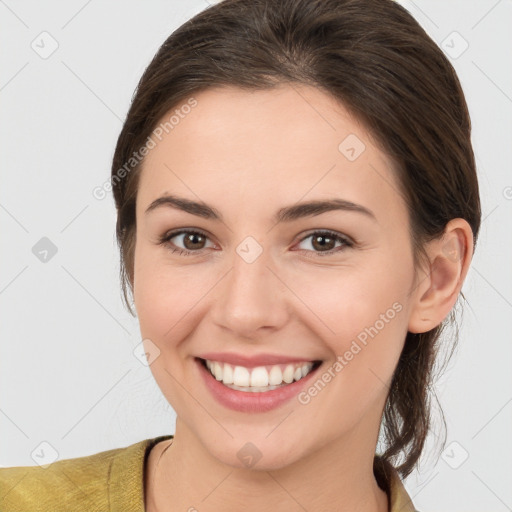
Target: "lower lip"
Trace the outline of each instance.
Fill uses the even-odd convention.
[[[285,386],[272,390],[264,392],[245,392],[232,389],[226,386],[215,378],[198,358],[195,361],[207,387],[220,404],[230,409],[242,412],[256,413],[259,412],[266,412],[277,408],[290,400],[300,392],[309,382],[317,372],[321,365],[301,379]]]

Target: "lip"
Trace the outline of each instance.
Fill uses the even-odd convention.
[[[249,368],[260,366],[283,364],[290,363],[305,363],[318,360],[314,358],[310,359],[299,358],[282,355],[272,354],[261,354],[250,356],[243,354],[230,353],[210,352],[211,353],[202,354],[197,357],[207,360],[227,363],[236,366],[243,366]]]
[[[232,410],[249,413],[258,413],[267,412],[277,408],[289,401],[298,394],[305,387],[306,387],[322,365],[321,363],[305,377],[288,385],[270,391],[262,392],[245,392],[231,389],[223,384],[214,377],[204,364],[201,359],[195,357],[194,361],[206,386],[215,399],[223,406]],[[286,362],[291,362],[288,358]],[[299,362],[304,360],[300,359]]]

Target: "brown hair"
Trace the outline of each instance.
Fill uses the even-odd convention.
[[[192,95],[212,86],[234,86],[249,90],[269,89],[279,84],[298,83],[319,88],[342,103],[368,130],[396,165],[401,191],[408,207],[415,264],[425,257],[424,244],[442,235],[446,225],[452,218],[464,218],[472,228],[475,247],[481,219],[480,203],[474,156],[470,139],[470,119],[462,89],[454,69],[437,45],[403,7],[391,0],[225,0],[204,10],[178,28],[163,44],[145,71],[139,83],[115,149],[111,180],[118,214],[116,232],[121,254],[120,272],[125,303],[132,314],[127,292],[133,293],[133,272],[136,222],[135,205],[142,160],[133,161],[132,155],[145,145],[159,121],[174,108]],[[389,462],[403,454],[404,461],[396,467],[403,479],[413,470],[422,452],[430,425],[430,395],[434,363],[438,354],[440,335],[446,325],[455,323],[453,309],[448,318],[436,328],[421,334],[407,333],[404,347],[393,377],[383,415],[383,430],[386,448],[380,459]],[[453,349],[459,337],[454,335]]]

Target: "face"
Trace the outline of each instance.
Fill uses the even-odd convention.
[[[167,132],[145,158],[137,195],[134,301],[154,377],[178,416],[178,425],[218,460],[238,467],[250,441],[262,455],[260,467],[277,468],[313,454],[327,446],[341,446],[347,442],[373,450],[387,393],[407,332],[415,277],[407,211],[391,162],[374,144],[366,130],[339,104],[319,90],[303,86],[282,86],[271,91],[246,92],[235,88],[214,88],[193,96],[198,103]],[[215,372],[222,368],[226,385],[211,375],[201,359],[228,361],[240,387],[279,381],[304,364],[303,378],[270,391],[249,392],[229,388],[230,371],[221,364],[211,366]],[[334,202],[330,206],[300,207],[306,203]],[[171,195],[183,202],[155,200]],[[182,207],[184,203],[200,203],[202,207]],[[308,374],[308,362],[316,362]]]

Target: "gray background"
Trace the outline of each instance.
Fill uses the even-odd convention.
[[[114,146],[138,79],[160,45],[175,28],[208,5],[205,0],[136,2],[90,1],[47,2],[0,0],[0,129],[1,153],[0,220],[1,245],[0,274],[0,466],[35,465],[37,452],[64,459],[92,454],[174,431],[174,413],[161,394],[149,370],[133,353],[141,340],[137,322],[122,306],[118,276],[118,254],[114,236],[115,210],[111,195],[98,201],[91,191],[108,180]],[[483,209],[483,221],[478,248],[463,290],[467,298],[460,334],[460,347],[436,387],[448,426],[447,448],[440,458],[426,452],[419,469],[404,482],[420,511],[512,511],[512,385],[511,381],[512,275],[512,170],[512,72],[510,66],[512,1],[403,1],[405,5],[450,58],[461,80],[470,109]],[[426,451],[438,447],[432,434]]]

